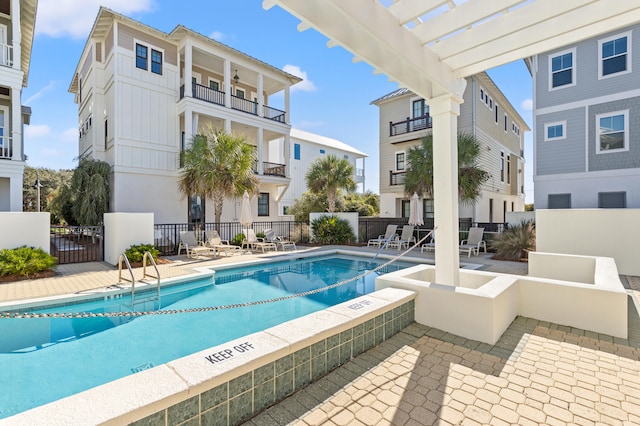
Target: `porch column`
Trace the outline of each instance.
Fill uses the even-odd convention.
[[[231,133],[231,120],[227,119],[225,119],[224,122],[224,129],[225,133]]]
[[[11,121],[12,155],[12,160],[19,161],[23,161],[23,146],[22,123],[21,98],[21,90],[17,88],[10,88],[11,106]],[[9,116],[4,118],[8,120]]]
[[[193,113],[190,108],[186,108],[184,114],[184,120],[185,142],[185,146],[189,148],[192,144],[193,138],[193,131],[192,127],[193,119]]]
[[[198,129],[199,115],[198,113],[192,113],[192,134],[194,134],[194,135],[198,133]]]
[[[264,152],[263,145],[263,130],[262,128],[258,128],[257,133],[257,171],[259,175],[263,175],[263,150]]]
[[[291,123],[290,112],[290,88],[288,85],[285,89],[284,103],[285,115],[285,121],[286,125]]]
[[[225,96],[224,101],[225,107],[230,108],[231,106],[231,83],[230,79],[231,79],[230,75],[231,71],[230,64],[230,60],[225,58],[224,61],[224,88]],[[225,125],[225,132],[226,130],[226,123]]]
[[[13,53],[13,61],[12,68],[17,69],[21,69],[21,42],[20,19],[19,19],[21,11],[20,8],[20,0],[11,0],[10,10],[12,19],[12,41],[7,40],[7,43],[12,43]]]
[[[285,171],[285,175],[287,178],[291,178],[291,140],[290,135],[288,132],[285,136],[284,141],[284,155]]]
[[[457,127],[457,117],[460,111],[459,105],[464,101],[453,94],[446,94],[428,101],[433,122],[434,208],[434,221],[436,229],[435,272],[435,282],[443,284],[459,286],[459,253],[458,170]]]
[[[192,74],[193,65],[192,62],[192,48],[191,41],[187,40],[184,47],[185,51],[185,55],[184,86],[184,97],[193,97]]]
[[[264,116],[264,112],[263,81],[263,75],[262,73],[258,73],[257,88],[257,100],[258,104],[257,107],[258,109],[257,114],[260,118]]]

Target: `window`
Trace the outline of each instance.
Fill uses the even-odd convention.
[[[219,91],[219,82],[214,80],[209,80],[209,88],[214,90]]]
[[[507,132],[508,130],[508,117],[506,113],[504,116],[504,131]]]
[[[598,208],[626,208],[626,192],[622,191],[623,192],[602,192],[598,193]]]
[[[148,48],[145,46],[136,43],[136,67],[145,70],[147,70]]]
[[[108,140],[108,119],[105,119],[104,124],[104,149],[107,150]]]
[[[260,193],[258,197],[258,216],[269,216],[269,193]]]
[[[349,159],[349,156],[345,154],[344,156],[343,154],[343,158],[347,160]]]
[[[410,200],[402,200],[401,203],[401,217],[406,218],[410,217]]]
[[[575,85],[575,68],[574,64],[575,48],[568,51],[561,52],[555,56],[551,57],[550,62],[550,76],[549,89],[551,90],[565,86],[571,86]]]
[[[631,62],[629,56],[631,49],[631,33],[629,33],[621,34],[598,41],[600,62],[598,64],[599,74],[599,78],[605,78],[617,74],[631,72]]]
[[[325,154],[325,150],[324,149],[320,149],[319,153],[320,151],[320,154]]]
[[[294,145],[294,159],[296,160],[300,160],[301,156],[300,148],[300,144],[296,143]]]
[[[151,72],[160,75],[162,75],[162,52],[157,51],[153,49],[151,51]]]
[[[544,140],[547,141],[566,139],[566,134],[565,129],[566,125],[566,121],[561,121],[563,122],[558,122],[548,123],[544,125]]]
[[[618,111],[618,112],[596,115],[597,136],[596,147],[596,152],[601,153],[616,152],[628,150],[628,142],[629,138],[628,131],[628,111]]]
[[[427,113],[428,115],[428,107],[425,103],[424,99],[419,99],[421,100],[415,100],[412,104],[412,108],[413,118],[417,118],[424,117]]]
[[[504,152],[501,152],[500,155],[500,171],[501,181],[504,182],[505,167],[505,163]]]
[[[289,206],[283,206],[283,215],[287,215],[288,213]]]
[[[510,183],[511,165],[510,156],[507,156],[507,164],[506,177],[508,185]],[[506,201],[505,202],[506,204]]]
[[[236,89],[236,97],[242,99],[246,98],[245,97],[245,91],[240,89]]]
[[[548,194],[548,209],[558,209],[571,208],[571,194]]]
[[[423,207],[424,217],[433,219],[434,217],[434,206],[433,199],[423,199]]]
[[[493,202],[494,200],[490,198],[489,201],[489,223],[493,223]]]
[[[499,122],[499,118],[498,105],[496,102],[495,107],[495,123],[498,124]]]
[[[396,153],[396,171],[404,171],[405,169],[405,154],[406,153],[402,152],[400,153]]]

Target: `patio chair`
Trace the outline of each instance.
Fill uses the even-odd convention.
[[[242,229],[245,236],[241,248],[247,247],[248,251],[249,250],[260,248],[264,254],[265,249],[270,249],[277,250],[276,244],[271,242],[267,242],[262,238],[258,238],[255,233],[254,229],[248,228],[250,229]]]
[[[184,248],[186,253],[187,257],[196,258],[200,256],[204,256],[214,254],[215,252],[214,250],[212,254],[211,248],[205,246],[203,242],[198,242],[193,231],[180,231],[180,242],[178,248],[178,256]]]
[[[435,238],[432,230],[432,233],[430,237],[430,242],[426,243],[424,243],[421,247],[421,253],[427,251],[427,252],[434,251],[435,253]]]
[[[295,242],[284,239],[282,236],[277,236],[272,229],[265,229],[265,242],[268,242],[276,244],[276,247],[280,247],[284,252],[288,248],[292,248],[293,250],[297,250]]]
[[[388,247],[391,248],[398,248],[398,252],[402,247],[406,246],[408,248],[411,243],[415,243],[416,239],[414,235],[414,225],[404,225],[401,235],[397,238],[389,242]]]
[[[459,248],[460,252],[466,252],[469,258],[473,254],[478,255],[481,247],[482,247],[485,253],[487,252],[486,243],[483,239],[484,227],[470,227],[469,230],[468,238],[461,241]]]
[[[377,238],[369,239],[367,245],[368,246],[375,246],[379,247],[391,239],[396,233],[397,225],[393,224],[388,224],[384,235],[380,234]]]
[[[240,252],[240,246],[231,245],[228,240],[222,240],[219,234],[215,229],[210,231],[206,231],[207,240],[205,244],[208,247],[216,251],[217,252],[224,251],[226,257],[234,253],[232,252]]]

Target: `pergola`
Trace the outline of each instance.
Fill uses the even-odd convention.
[[[354,55],[354,62],[365,61],[374,67],[374,72],[384,74],[428,101],[433,119],[434,157],[434,214],[438,237],[436,241],[436,283],[459,285],[457,147],[456,138],[457,118],[466,84],[465,77],[517,60],[535,55],[640,22],[640,0],[359,0],[263,0],[264,10],[278,5],[301,20],[297,30],[314,29],[328,37],[327,47],[341,46]]]

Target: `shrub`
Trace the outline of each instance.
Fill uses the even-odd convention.
[[[244,239],[245,239],[245,235],[242,233],[240,233],[233,237],[233,238],[230,242],[231,245],[240,246],[241,246]]]
[[[517,225],[510,226],[506,229],[492,241],[491,247],[496,251],[494,258],[504,260],[511,260],[518,261],[528,259],[528,252],[535,251],[536,242],[535,225],[535,221],[523,221]]]
[[[354,239],[354,234],[349,222],[334,215],[324,215],[312,221],[311,225],[314,241],[315,242],[325,244],[342,244],[352,242]]]
[[[125,254],[130,262],[142,262],[145,252],[149,251],[154,260],[156,260],[160,252],[153,244],[139,244],[130,246],[125,252]]]
[[[0,275],[16,275],[23,276],[28,278],[37,273],[52,269],[56,264],[56,258],[50,255],[40,248],[23,246],[15,249],[4,249],[0,250]]]

